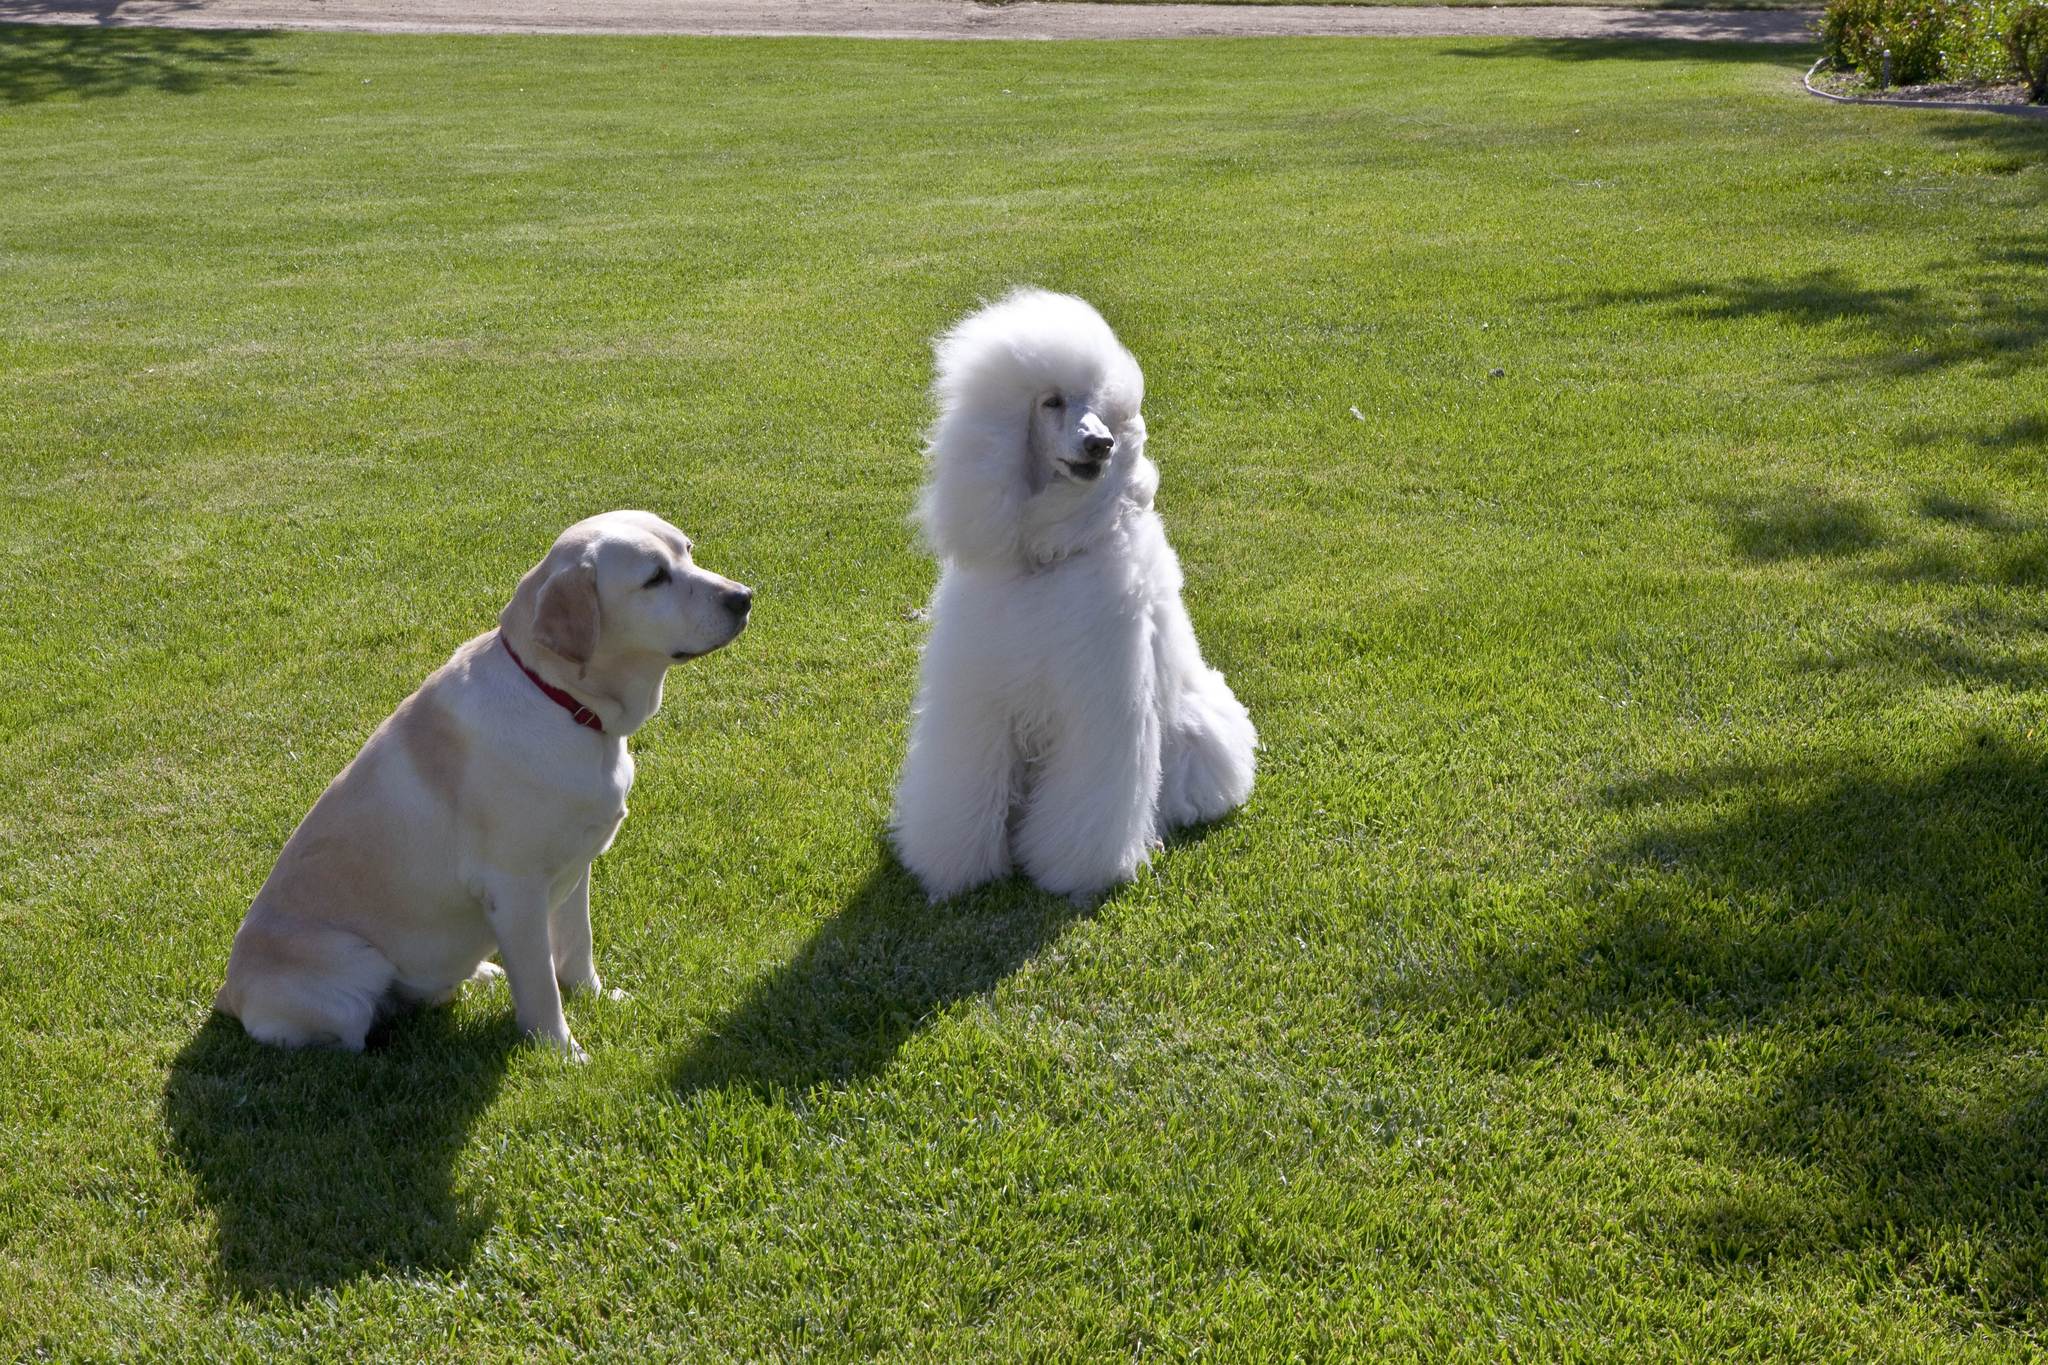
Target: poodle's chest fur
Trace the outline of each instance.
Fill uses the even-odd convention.
[[[955,670],[1029,729],[1058,723],[1059,712],[1112,692],[1136,703],[1150,696],[1151,651],[1160,607],[1177,600],[1181,573],[1156,515],[1146,511],[1127,517],[1114,532],[1084,551],[1036,568],[947,563],[932,602],[933,634],[927,646],[928,663]]]

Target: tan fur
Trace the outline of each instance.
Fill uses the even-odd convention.
[[[522,1028],[580,1056],[562,1013],[560,988],[600,989],[589,932],[588,866],[610,843],[623,819],[634,767],[623,740],[660,705],[663,677],[673,661],[717,649],[738,634],[747,619],[748,590],[690,564],[687,538],[650,513],[610,513],[572,526],[521,583],[496,628],[467,642],[375,731],[290,836],[236,936],[217,1007],[240,1018],[254,1037],[282,1045],[330,1044],[359,1049],[377,1017],[398,1004],[446,1000],[466,981],[486,978],[485,959],[499,953]],[[521,671],[519,658],[602,720],[602,733],[580,725]]]
[[[459,793],[468,758],[468,742],[454,716],[443,706],[422,700],[418,693],[403,703],[388,723],[404,754],[428,789],[443,801],[453,806]]]
[[[576,564],[559,570],[540,587],[532,628],[535,641],[572,663],[588,663],[597,645],[600,611],[593,569],[587,564]]]

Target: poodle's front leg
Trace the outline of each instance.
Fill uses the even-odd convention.
[[[1059,733],[1042,765],[1036,769],[1030,799],[1016,836],[1017,860],[1041,888],[1082,898],[1131,879],[1148,858],[1154,843],[1161,750],[1158,710],[1152,699],[1151,669],[1142,667],[1128,689],[1102,682],[1078,694],[1060,716]]]
[[[1009,873],[1008,826],[1015,757],[1008,716],[985,698],[957,685],[959,680],[928,676],[912,720],[909,747],[898,784],[890,826],[897,854],[936,902]]]

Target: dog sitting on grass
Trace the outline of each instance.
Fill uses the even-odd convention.
[[[1153,503],[1159,474],[1145,455],[1141,369],[1094,307],[1072,296],[1024,288],[961,321],[937,342],[936,417],[918,520],[942,564],[891,828],[896,850],[935,901],[1021,869],[1043,889],[1079,898],[1131,879],[1170,829],[1217,818],[1245,802],[1253,784],[1257,738],[1249,716],[1218,672],[1205,664],[1181,598],[1182,574]]]
[[[691,542],[671,524],[646,512],[620,511],[583,520],[564,532],[541,563],[525,575],[495,628],[467,642],[378,728],[290,836],[237,933],[216,1008],[239,1018],[252,1038],[288,1047],[322,1044],[360,1051],[373,1024],[396,1008],[449,1001],[464,982],[500,974],[486,959],[499,954],[522,1031],[582,1060],[562,1011],[562,989],[600,990],[589,920],[589,869],[623,822],[635,766],[624,741],[659,708],[667,669],[730,643],[748,622],[751,590],[693,564]]]

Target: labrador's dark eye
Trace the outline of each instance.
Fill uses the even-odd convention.
[[[1042,406],[1049,410],[1059,410],[1064,408],[1066,402],[1061,394],[1055,394],[1043,400]]]
[[[671,582],[671,571],[665,564],[656,568],[647,580],[642,585],[644,589],[650,589]]]

